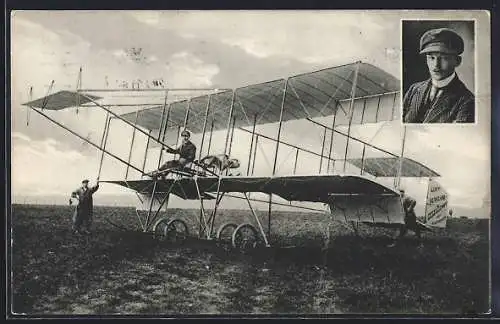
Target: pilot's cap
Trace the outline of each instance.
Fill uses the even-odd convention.
[[[438,29],[432,29],[428,31],[423,34],[420,40],[420,54],[424,54],[434,52],[459,55],[463,53],[464,49],[464,42],[461,36],[452,30],[447,28],[440,28]]]
[[[82,179],[82,184],[85,183],[89,183],[89,180],[88,179],[84,179],[83,181]]]
[[[183,130],[181,134],[181,136],[188,136],[189,137],[190,136],[190,132],[187,130]]]

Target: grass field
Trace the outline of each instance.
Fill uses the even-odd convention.
[[[140,233],[123,231],[107,222],[106,218],[129,228],[135,227],[135,212],[132,208],[95,207],[94,235],[75,237],[69,232],[71,208],[62,206],[44,206],[14,205],[12,217],[13,234],[12,263],[13,312],[31,314],[158,314],[165,316],[179,314],[279,314],[357,313],[440,314],[484,313],[489,310],[489,225],[487,220],[451,219],[447,230],[424,234],[424,246],[419,248],[412,234],[393,249],[386,248],[395,232],[362,227],[360,239],[343,227],[333,229],[328,249],[323,249],[327,219],[321,214],[275,212],[272,224],[274,248],[257,250],[246,255],[217,246],[211,242],[194,240],[179,246],[157,241]],[[176,216],[187,219],[195,233],[196,211],[174,210]],[[248,211],[224,211],[220,220],[242,220]]]

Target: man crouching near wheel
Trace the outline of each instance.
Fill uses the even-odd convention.
[[[405,194],[405,190],[400,188],[400,197],[405,215],[404,222],[401,226],[399,234],[395,241],[387,247],[394,247],[401,238],[407,234],[408,230],[412,230],[416,235],[420,242],[421,236],[421,232],[419,227],[417,223],[417,218],[414,209],[416,205],[416,200],[409,196]]]

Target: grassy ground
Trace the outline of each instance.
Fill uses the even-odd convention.
[[[194,241],[178,246],[156,241],[140,233],[122,231],[106,222],[106,218],[129,228],[135,221],[134,209],[127,208],[95,207],[94,236],[73,237],[69,232],[71,208],[67,207],[15,205],[13,209],[13,247],[12,251],[13,281],[13,311],[17,313],[40,314],[160,314],[309,313],[481,313],[489,310],[489,246],[487,221],[453,219],[447,230],[424,234],[424,247],[419,249],[412,235],[393,249],[386,248],[393,231],[361,227],[361,238],[352,235],[345,228],[337,227],[333,230],[328,250],[324,249],[326,221],[324,215],[316,214],[275,212],[272,226],[275,233],[271,239],[277,247],[243,254],[219,247],[208,241]],[[220,220],[243,220],[247,211],[224,211]],[[177,210],[175,214],[189,221],[192,231],[196,231],[194,224],[197,212]]]

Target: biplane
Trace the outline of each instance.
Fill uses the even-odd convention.
[[[443,227],[448,213],[446,192],[437,181],[438,173],[416,161],[404,156],[404,135],[400,154],[385,150],[353,135],[351,129],[355,126],[400,120],[400,81],[385,71],[370,64],[358,61],[353,63],[234,89],[193,89],[205,93],[178,99],[171,99],[172,94],[187,89],[157,88],[77,89],[73,91],[63,90],[29,102],[24,105],[98,149],[101,155],[98,176],[100,180],[104,156],[110,157],[127,167],[124,179],[106,179],[99,182],[121,186],[135,192],[138,199],[136,214],[142,231],[173,240],[184,240],[191,232],[184,220],[168,214],[168,202],[172,196],[199,202],[198,237],[203,239],[227,241],[236,248],[254,247],[260,244],[270,247],[272,206],[277,205],[321,211],[333,220],[353,225],[365,223],[377,226],[399,226],[405,222],[399,191],[400,181],[404,176],[429,179],[425,216],[418,222],[427,229],[432,226]],[[146,167],[146,160],[157,169],[166,157],[163,149],[172,147],[167,141],[178,143],[181,129],[186,129],[197,136],[197,159],[187,167],[169,169],[161,177],[153,176]],[[106,116],[100,144],[89,140],[55,119],[57,112],[69,109],[91,109],[102,109]],[[298,119],[323,129],[318,150],[292,143],[283,138],[283,126]],[[252,221],[239,224],[233,222],[225,223],[215,229],[214,225],[222,199],[242,199],[248,207]],[[124,127],[131,127],[133,131],[128,156],[119,156],[108,149],[111,121],[117,121]],[[124,92],[136,94],[152,93],[163,100],[123,104],[105,103],[106,95]],[[267,148],[272,147],[272,166],[268,175],[256,175],[257,147],[264,141],[268,141]],[[211,167],[201,162],[206,157],[216,155],[236,160],[242,167],[239,173],[230,172],[232,168]],[[133,163],[130,159],[136,133],[147,137],[143,163]],[[247,156],[232,156],[238,134],[245,134],[250,140]],[[281,161],[292,171],[287,174],[278,174],[278,152],[285,149],[295,157]],[[258,202],[268,204],[267,228],[256,212],[254,205]],[[319,161],[319,172],[297,173],[297,168],[305,164],[311,165]],[[274,135],[261,132],[257,128],[271,124]],[[225,132],[223,144],[220,140],[214,143],[214,132]],[[303,202],[319,204],[328,208],[318,209],[302,206]],[[130,106],[134,111],[117,113],[115,107]],[[299,162],[299,155],[308,155],[307,163]],[[151,148],[159,149],[158,156],[152,156]],[[136,179],[129,177],[129,170],[136,171]],[[342,145],[337,145],[335,138],[342,138]],[[361,148],[353,155],[353,146]],[[255,198],[255,192],[266,198]],[[207,208],[207,202],[212,202],[213,208]],[[382,180],[392,178],[392,183]]]

